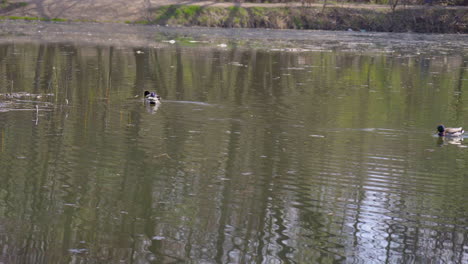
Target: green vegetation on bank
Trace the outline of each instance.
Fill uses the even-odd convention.
[[[405,5],[403,6],[412,5],[427,5],[450,6],[468,6],[468,0],[242,0],[242,2],[249,3],[299,3],[304,5],[319,4],[356,4],[379,5],[387,5],[391,6],[396,5]],[[229,2],[233,0],[212,0],[218,2]]]
[[[374,9],[334,7],[280,7],[276,8],[260,7],[250,7],[246,8],[237,6],[231,7],[212,7],[181,5],[169,5],[155,9],[153,19],[149,21],[138,21],[141,23],[171,25],[219,27],[264,28],[287,29],[351,30],[359,30],[389,32],[450,33],[468,33],[468,17],[465,9],[459,10],[440,7],[424,7],[400,8],[392,11],[390,8]]]
[[[37,21],[45,21],[60,22],[64,22],[68,21],[67,19],[55,18],[44,18],[36,17],[18,16],[0,16],[0,20],[18,20]]]
[[[29,4],[26,2],[20,2],[10,3],[9,1],[5,0],[0,0],[0,7],[1,11],[7,11],[12,10],[18,8],[27,6]]]

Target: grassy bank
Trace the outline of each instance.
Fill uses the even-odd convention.
[[[35,17],[17,16],[0,16],[0,20],[20,20],[33,21],[37,21],[56,22],[64,22],[68,21],[67,19],[55,18],[50,18],[52,19],[46,18]]]
[[[284,7],[276,8],[254,7],[245,8],[236,6],[232,7],[210,7],[183,5],[170,5],[154,9],[154,19],[147,21],[140,21],[140,23],[215,27],[230,27],[292,29],[349,30],[347,29],[359,30],[389,32],[449,33],[468,33],[468,15],[466,10],[461,10],[427,7],[404,9],[398,9],[392,12],[388,9],[367,9],[332,7],[321,8],[315,7]]]

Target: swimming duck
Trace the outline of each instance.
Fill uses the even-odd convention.
[[[461,136],[464,132],[463,128],[462,127],[454,128],[450,128],[444,126],[444,125],[440,125],[437,127],[438,135],[441,137],[445,136],[452,137],[457,137]]]
[[[144,91],[145,100],[151,104],[157,104],[161,103],[161,97],[154,92]]]

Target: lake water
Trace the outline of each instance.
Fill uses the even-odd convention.
[[[468,263],[468,138],[442,139],[435,136],[435,127],[441,123],[450,126],[468,126],[468,37],[464,35],[375,34],[354,32],[189,29],[86,25],[11,23],[1,25],[0,56],[0,230],[0,263]],[[146,106],[142,97],[144,90],[157,91],[163,98],[160,107]],[[19,93],[14,99],[6,94]]]

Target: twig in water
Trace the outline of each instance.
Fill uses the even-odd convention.
[[[167,153],[165,153],[158,155],[152,157],[156,158],[160,158],[163,157],[167,158],[172,159]]]
[[[35,125],[39,124],[38,123],[38,115],[39,109],[38,105],[34,106],[36,107],[36,116]]]

